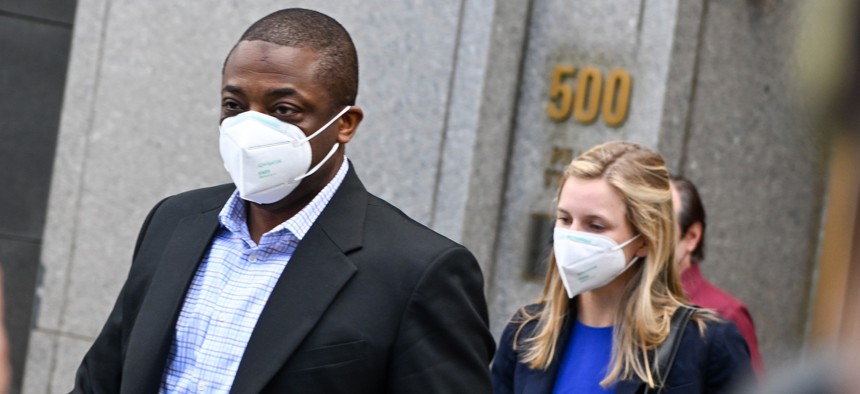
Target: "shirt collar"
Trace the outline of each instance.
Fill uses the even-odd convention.
[[[297,239],[301,240],[330,201],[333,195],[344,180],[349,168],[348,160],[344,157],[343,163],[334,177],[312,200],[312,201],[294,216],[267,232],[263,236],[285,230],[293,234]],[[250,241],[250,236],[247,226],[247,206],[236,189],[232,194],[219,214],[219,223],[230,231]]]

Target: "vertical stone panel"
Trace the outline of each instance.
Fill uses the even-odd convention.
[[[47,333],[36,329],[30,333],[29,345],[24,373],[22,394],[42,394],[50,392],[49,387],[56,356],[56,343],[58,339],[56,335],[52,333]],[[67,391],[71,388],[71,382],[66,383]]]
[[[793,42],[797,26],[796,1],[727,2],[709,1],[705,15],[698,70],[688,138],[680,171],[698,185],[708,216],[706,259],[701,266],[707,278],[748,304],[753,317],[766,365],[772,366],[794,354],[803,346],[812,269],[815,263],[827,159],[823,139],[813,132],[800,114],[793,96]]]
[[[40,255],[58,127],[63,96],[62,89],[66,77],[75,1],[64,1],[62,5],[52,6],[44,1],[36,0],[29,2],[13,0],[0,3],[0,90],[6,93],[0,101],[0,180],[4,191],[0,196],[0,258],[4,274],[4,291],[5,323],[10,345],[12,373],[11,394],[20,392],[33,312],[39,303],[34,303],[38,275],[40,271]]]

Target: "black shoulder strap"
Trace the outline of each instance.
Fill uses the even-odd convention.
[[[654,378],[658,385],[656,393],[661,394],[674,362],[683,334],[690,319],[693,314],[699,308],[688,306],[680,306],[672,316],[669,335],[667,339],[656,348],[655,364],[657,367]],[[651,391],[646,389],[644,392]],[[643,381],[643,385],[647,386]]]

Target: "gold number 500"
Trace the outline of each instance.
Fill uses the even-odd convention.
[[[611,127],[616,127],[622,124],[628,115],[631,86],[631,78],[628,72],[622,69],[611,70],[604,85],[601,71],[593,66],[584,67],[579,73],[575,91],[572,84],[566,84],[565,80],[575,76],[576,71],[575,67],[567,65],[558,65],[554,68],[549,90],[549,102],[547,108],[547,114],[552,120],[563,121],[569,117],[572,109],[575,121],[585,124],[593,123],[600,112],[605,124]]]

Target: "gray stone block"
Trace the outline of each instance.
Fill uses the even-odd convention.
[[[446,115],[443,121],[443,141],[436,185],[431,208],[433,215],[430,225],[450,238],[459,241],[463,236],[463,224],[467,202],[470,197],[469,183],[474,166],[474,154],[479,135],[480,110],[485,80],[481,77],[487,70],[489,57],[488,53],[493,14],[492,5],[487,1],[466,1],[458,28],[456,62],[446,108]]]
[[[73,388],[75,375],[83,357],[90,348],[92,341],[88,339],[61,336],[57,338],[57,350],[54,361],[54,368],[50,383],[50,393],[67,393]]]
[[[530,2],[497,2],[494,12],[487,59],[487,68],[483,75],[483,91],[479,113],[479,122],[472,155],[472,168],[469,180],[469,195],[463,215],[460,219],[463,223],[462,242],[475,254],[484,271],[487,291],[491,300],[493,293],[491,280],[498,236],[497,230],[501,218],[504,187],[504,180],[508,166],[508,157],[512,136],[519,89],[519,82],[528,26]],[[491,307],[491,316],[496,313]]]
[[[432,217],[433,200],[439,173],[439,165],[451,86],[455,71],[454,59],[457,49],[457,32],[461,11],[460,2],[394,2],[366,2],[367,12],[344,15],[343,23],[355,40],[359,56],[361,85],[358,100],[365,112],[365,119],[347,150],[347,154],[355,162],[359,175],[370,191],[391,202],[420,222],[429,223]]]
[[[45,214],[59,118],[59,109],[62,105],[62,90],[57,88],[64,85],[71,33],[70,27],[53,25],[0,14],[0,44],[3,54],[1,89],[14,94],[3,100],[4,105],[0,105],[0,140],[4,141],[0,146],[0,183],[12,192],[0,193],[0,213],[4,219],[0,223],[0,232],[35,239],[41,238],[45,219]]]
[[[691,103],[695,94],[695,85],[694,81],[696,77],[700,35],[702,30],[701,18],[705,9],[703,0],[679,1],[667,79],[672,83],[667,83],[661,123],[658,150],[667,162],[670,172],[678,173],[679,168],[683,166],[686,156],[687,131],[691,121]]]
[[[55,330],[60,328],[61,311],[66,300],[67,277],[77,236],[76,231],[81,217],[77,209],[80,203],[81,185],[86,162],[85,158],[94,109],[96,81],[99,76],[99,65],[105,7],[105,0],[83,0],[78,14],[73,39],[74,54],[69,61],[67,82],[64,97],[64,103],[75,103],[75,110],[64,111],[61,118],[49,200],[48,213],[44,235],[45,241],[42,250],[42,259],[45,269],[41,294],[40,311],[37,322],[38,327]]]
[[[74,17],[77,1],[73,0],[63,0],[59,1],[45,0],[4,0],[0,5],[0,11],[23,16],[40,19],[57,24],[63,24],[70,28]]]
[[[67,393],[73,388],[75,374],[80,363],[92,343],[91,339],[83,337],[70,337],[54,332],[49,332],[41,330],[34,330],[31,336],[30,351],[27,360],[27,364],[23,390],[21,392],[25,394],[48,393]]]
[[[54,368],[56,353],[56,346],[57,338],[56,334],[36,329],[30,333],[29,344],[23,381],[23,388],[21,393],[26,394],[39,394],[50,393],[49,388],[51,380],[51,374]]]
[[[695,97],[692,103],[692,126],[689,131],[685,165],[680,170],[698,185],[708,214],[707,255],[702,267],[707,278],[748,304],[754,319],[766,364],[771,364],[795,354],[803,344],[809,292],[815,262],[827,160],[820,136],[810,131],[803,119],[795,118],[791,91],[793,46],[790,33],[796,28],[795,3],[788,2],[775,6],[770,2],[708,2]]]

